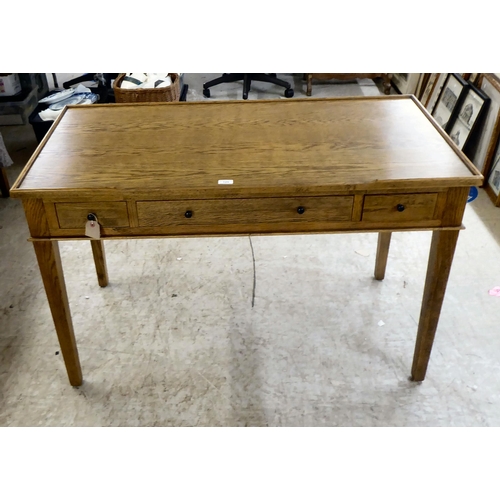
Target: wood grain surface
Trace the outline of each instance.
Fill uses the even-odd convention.
[[[64,192],[73,196],[75,201],[86,198],[115,200],[130,199],[130,194],[140,192],[187,198],[215,198],[233,196],[261,196],[267,194],[319,194],[336,190],[438,186],[481,185],[482,177],[472,164],[452,145],[410,95],[337,99],[302,99],[267,101],[239,101],[77,106],[68,108],[44,145],[36,153],[11,190],[11,196],[44,197]],[[219,185],[218,180],[233,180],[233,185]]]
[[[48,301],[52,315],[62,353],[71,385],[78,386],[82,384],[82,374],[70,311],[69,304],[63,272],[58,242],[54,241],[34,241],[33,243]]]
[[[392,233],[390,232],[381,232],[378,236],[378,240],[376,254],[376,259],[374,275],[375,279],[379,280],[383,280],[385,276],[390,244]]]
[[[99,224],[104,227],[125,227],[129,226],[127,206],[126,202],[97,202],[95,203],[56,203],[55,206],[60,228],[65,229],[84,228],[87,221],[87,214],[92,213],[98,217]]]
[[[438,323],[458,237],[460,231],[435,231],[433,233],[423,297],[411,374],[414,381],[422,381],[425,377],[434,339]]]
[[[409,194],[387,195],[368,195],[365,197],[362,221],[367,222],[390,222],[429,221],[434,217],[435,207],[438,195],[433,192],[428,194]],[[403,208],[403,212],[396,209],[400,204]]]
[[[108,274],[106,261],[104,245],[103,241],[99,240],[91,240],[91,246],[98,279],[99,286],[104,287],[108,286]]]
[[[177,225],[202,226],[235,224],[270,223],[303,223],[319,221],[330,222],[351,220],[353,201],[353,196],[337,196],[333,197],[275,198],[253,199],[201,200],[192,200],[183,202],[171,201],[137,202],[139,226],[147,227]],[[188,219],[185,215],[187,210],[192,214]],[[303,210],[302,214],[297,213],[299,208]]]

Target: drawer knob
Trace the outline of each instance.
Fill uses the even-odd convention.
[[[303,214],[305,212],[305,208],[301,206],[300,205],[297,209],[297,213],[299,214]]]
[[[405,210],[405,206],[401,204],[398,204],[397,207],[397,211],[402,212]]]
[[[90,213],[87,215],[87,219],[90,221],[96,221],[97,219],[96,215],[92,213]]]
[[[193,214],[193,212],[189,210],[185,212],[185,217],[187,218],[191,218]]]

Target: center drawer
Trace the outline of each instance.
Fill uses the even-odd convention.
[[[272,223],[334,222],[351,221],[353,202],[353,196],[327,196],[325,197],[234,199],[171,201],[149,201],[137,202],[138,223],[140,227],[175,226],[185,225],[202,226],[213,226],[231,224]]]

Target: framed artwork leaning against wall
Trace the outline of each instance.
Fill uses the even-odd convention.
[[[475,135],[479,128],[490,103],[490,98],[480,90],[470,84],[462,102],[457,108],[454,119],[449,123],[449,134],[454,143],[462,150],[469,149],[474,146]]]
[[[484,167],[482,172],[485,178],[484,188],[487,193],[495,205],[496,206],[500,206],[500,107],[493,107],[492,111],[495,111],[494,120],[494,124],[491,131],[491,138],[489,142],[484,163]],[[500,92],[500,81],[499,83],[498,89]]]
[[[447,77],[432,113],[432,115],[441,128],[448,132],[452,123],[454,120],[457,109],[459,109],[462,102],[468,89],[469,84],[457,73],[450,73]]]
[[[429,73],[421,73],[419,79],[415,93],[415,95],[422,103],[422,98],[423,92],[424,92],[431,74]]]
[[[431,97],[431,95],[438,82],[440,74],[438,73],[431,73],[423,90],[420,100],[423,106],[427,108],[427,105]]]
[[[492,161],[490,173],[487,180],[486,189],[490,197],[495,204],[495,206],[500,206],[500,141],[497,141],[496,147],[494,153],[492,157]]]
[[[433,85],[433,88],[431,89],[426,103],[423,103],[427,110],[432,114],[433,111],[444,84],[448,76],[448,73],[442,73],[437,75],[436,81]]]

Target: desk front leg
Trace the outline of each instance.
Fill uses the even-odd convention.
[[[425,377],[439,318],[459,233],[458,230],[433,231],[427,272],[416,342],[411,374],[414,381],[423,381]]]
[[[63,272],[58,243],[57,241],[34,241],[33,243],[46,293],[56,330],[61,350],[64,360],[71,385],[76,386],[80,386],[83,381],[81,368],[75,339]]]

